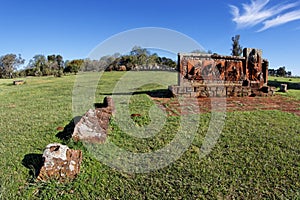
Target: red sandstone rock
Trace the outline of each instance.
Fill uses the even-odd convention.
[[[105,97],[103,105],[103,107],[99,108],[93,110],[93,109],[88,110],[85,114],[76,125],[73,132],[72,137],[74,141],[83,141],[93,143],[103,143],[105,140],[107,135],[107,131],[109,124],[110,118],[115,111],[113,101],[111,97]]]
[[[58,143],[54,143],[46,146],[42,158],[43,156],[44,161],[43,165],[37,178],[37,180],[41,181],[45,181],[49,179],[55,179],[61,182],[68,181],[74,179],[80,171],[80,167],[82,159],[82,152],[79,150],[74,150],[70,149],[65,145],[63,145]]]
[[[103,103],[105,107],[109,107],[108,108],[111,112],[112,115],[116,114],[115,113],[115,106],[113,100],[111,96],[108,96],[104,98]]]

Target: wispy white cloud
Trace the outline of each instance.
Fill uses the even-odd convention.
[[[268,6],[269,0],[251,0],[250,4],[242,4],[243,11],[242,13],[238,7],[233,5],[229,5],[231,10],[231,14],[234,16],[232,20],[236,23],[238,28],[248,28],[263,23],[264,26],[258,31],[262,31],[272,27],[280,25],[298,19],[300,10],[292,11],[285,13],[284,12],[290,9],[295,9],[299,3],[293,3],[279,4],[269,7]]]
[[[282,15],[270,20],[265,20],[267,21],[263,22],[264,26],[259,30],[258,31],[258,32],[263,31],[269,28],[281,25],[292,21],[299,20],[300,18],[300,10],[296,11],[293,11]]]

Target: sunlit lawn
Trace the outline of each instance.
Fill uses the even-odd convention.
[[[199,153],[210,123],[211,114],[199,114],[199,127],[192,143],[180,158],[166,167],[146,173],[132,174],[124,173],[106,165],[83,145],[69,141],[65,141],[69,147],[83,150],[83,161],[80,174],[73,182],[64,184],[53,181],[42,183],[36,183],[30,173],[31,169],[22,164],[25,155],[35,153],[40,155],[47,144],[55,142],[65,142],[54,136],[59,132],[56,127],[63,127],[70,123],[74,116],[72,109],[72,99],[75,76],[65,76],[61,78],[50,77],[26,78],[26,84],[18,86],[12,85],[12,80],[0,80],[0,164],[0,199],[198,199],[223,199],[252,199],[256,198],[279,199],[300,199],[300,117],[293,114],[277,111],[267,111],[237,112],[227,113],[225,125],[216,145],[208,156],[200,159]],[[111,127],[108,140],[121,148],[131,152],[140,153],[151,152],[161,149],[172,141],[180,127],[180,116],[171,116],[166,119],[165,124],[154,137],[142,139],[130,136],[117,125],[117,117],[111,121]],[[130,113],[137,113],[142,114],[140,118],[133,119],[137,127],[150,124],[149,109],[153,106],[153,102],[145,92],[154,89],[162,89],[166,87],[159,84],[150,84],[136,87],[138,92],[130,97]],[[101,102],[105,95],[113,94],[116,83],[125,78],[125,72],[110,72],[103,75],[97,85],[96,97],[90,101]],[[177,82],[174,74],[169,74],[160,73],[161,78]],[[146,72],[137,72],[136,77],[148,77]],[[90,81],[95,81],[95,76],[91,74]],[[152,79],[155,74],[149,74]],[[295,96],[300,94],[296,91]]]
[[[268,80],[273,81],[284,82],[299,83],[300,83],[300,77],[280,77],[270,76],[269,75]]]

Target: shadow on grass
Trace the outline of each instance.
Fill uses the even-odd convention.
[[[29,169],[29,175],[28,182],[34,182],[34,181],[37,177],[39,174],[42,167],[44,163],[44,159],[42,156],[42,154],[31,153],[25,155],[22,161],[22,165]],[[64,143],[68,143],[68,142],[72,136],[72,134],[74,130],[75,124],[82,118],[78,116],[78,117],[73,118],[69,123],[69,124],[64,127],[63,131],[60,132],[56,134],[56,138],[57,137],[63,141]]]
[[[154,98],[169,98],[173,96],[171,92],[167,89],[157,89],[159,90],[142,91],[137,91],[130,93],[132,92],[124,93],[100,93],[100,95],[110,96],[115,95],[131,95],[146,94]]]
[[[96,109],[101,108],[105,108],[108,107],[107,101],[104,100],[103,103],[94,103],[95,110]],[[79,118],[79,120],[80,120],[80,119]]]
[[[280,87],[281,84],[287,84],[287,88],[290,89],[300,90],[300,83],[286,82],[276,81],[268,80],[268,85],[271,86],[276,87]]]
[[[76,116],[78,117],[74,117],[64,128],[63,131],[60,132],[56,134],[56,137],[65,142],[68,142],[71,138],[74,131],[75,126],[79,121],[81,118],[81,116]]]
[[[29,169],[29,181],[33,181],[39,174],[41,168],[44,162],[44,160],[41,154],[30,153],[25,155],[22,161],[22,165]]]

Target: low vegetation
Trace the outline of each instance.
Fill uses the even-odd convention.
[[[290,113],[278,111],[263,111],[231,112],[227,114],[224,128],[217,144],[209,155],[200,159],[199,153],[211,119],[210,113],[199,115],[199,127],[192,143],[185,153],[176,161],[164,168],[147,173],[133,174],[123,173],[100,162],[82,143],[75,143],[71,140],[63,141],[56,137],[58,127],[66,127],[72,120],[72,92],[76,76],[71,75],[61,78],[49,77],[25,78],[26,84],[18,86],[13,85],[11,79],[0,80],[0,199],[168,199],[223,199],[252,199],[256,198],[279,199],[300,199],[300,122],[300,117]],[[71,148],[83,150],[83,161],[80,175],[73,182],[64,184],[53,181],[36,183],[32,174],[35,165],[30,165],[23,159],[27,155],[41,154],[45,146],[53,142],[64,142]],[[112,119],[109,140],[122,148],[132,152],[151,152],[166,146],[174,137],[174,131],[179,128],[180,116],[171,116],[166,119],[166,125],[155,136],[145,139],[141,139],[130,136],[116,125],[116,119]],[[134,95],[130,99],[130,114],[139,113],[141,117],[132,118],[138,127],[151,123],[148,111],[154,103],[146,93],[147,91],[166,89],[163,85],[153,84],[139,87]],[[98,85],[95,102],[101,102],[104,96],[113,92],[116,82],[123,79],[126,72],[105,72]],[[174,78],[173,74],[162,74],[162,79]]]

